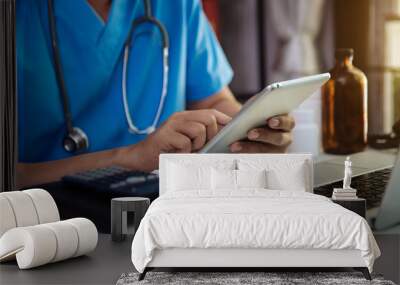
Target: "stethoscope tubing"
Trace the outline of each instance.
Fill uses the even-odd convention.
[[[129,131],[134,134],[149,134],[155,131],[160,119],[164,106],[168,88],[169,64],[169,39],[167,31],[163,24],[151,15],[151,8],[149,0],[145,0],[145,15],[135,20],[132,24],[127,38],[124,45],[123,60],[122,78],[121,82],[122,98],[126,120],[128,124]],[[158,29],[161,35],[162,43],[162,87],[160,99],[157,108],[156,114],[150,126],[142,129],[138,128],[134,123],[129,108],[127,90],[127,84],[128,68],[130,48],[134,32],[140,25],[148,23],[155,25]]]
[[[163,65],[162,70],[163,74],[161,95],[156,114],[150,126],[146,128],[140,129],[134,124],[132,118],[130,114],[129,106],[127,96],[127,67],[129,60],[129,47],[125,46],[124,50],[124,54],[123,65],[121,86],[122,92],[122,97],[125,115],[128,126],[129,131],[134,134],[149,134],[155,131],[157,125],[160,120],[161,114],[165,103],[166,95],[167,97],[168,81],[169,70],[168,59],[168,47],[164,47],[162,52],[163,54]]]
[[[144,0],[145,15],[132,22],[127,39],[124,44],[122,77],[121,84],[123,106],[129,132],[136,134],[150,134],[155,130],[159,122],[165,103],[168,88],[169,66],[169,39],[167,31],[164,25],[154,17],[152,16],[150,0]],[[162,87],[160,99],[155,116],[150,126],[142,129],[138,128],[134,123],[130,112],[127,93],[127,83],[129,56],[132,38],[133,35],[138,26],[147,23],[154,24],[158,29],[161,35],[162,43]],[[81,133],[82,139],[89,141],[86,135],[81,129],[74,127],[73,122],[67,88],[62,69],[61,58],[57,38],[57,34],[55,21],[53,0],[48,0],[48,13],[50,30],[51,44],[53,50],[56,78],[59,87],[67,133],[67,137],[71,137],[75,130],[78,129]]]

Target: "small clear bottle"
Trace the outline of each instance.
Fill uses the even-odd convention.
[[[325,85],[322,90],[322,140],[323,148],[326,153],[339,154],[348,154],[363,151],[367,144],[367,79],[364,73],[353,65],[353,49],[337,49],[335,55],[336,59],[336,63],[334,67],[330,72],[331,78]]]

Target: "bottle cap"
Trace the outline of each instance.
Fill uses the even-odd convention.
[[[353,57],[354,53],[354,50],[351,48],[338,48],[340,49],[336,49],[335,54],[336,59],[343,59],[349,57]]]

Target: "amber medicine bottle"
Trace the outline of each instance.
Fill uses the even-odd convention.
[[[364,73],[353,65],[352,61],[354,53],[352,49],[337,49],[335,55],[336,59],[336,63],[334,67],[330,72],[331,78],[322,89],[322,140],[323,148],[326,153],[339,154],[347,154],[359,152],[365,149],[367,142],[367,79]]]

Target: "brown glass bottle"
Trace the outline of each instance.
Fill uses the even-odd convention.
[[[331,78],[325,85],[322,90],[322,134],[323,148],[325,152],[335,154],[347,154],[359,152],[365,149],[367,142],[367,79],[363,72],[352,65],[353,56],[353,49],[338,49],[335,54],[336,59],[336,63],[334,67],[330,72]]]

